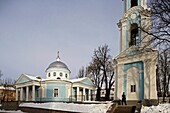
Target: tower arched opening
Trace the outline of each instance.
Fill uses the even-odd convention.
[[[138,0],[131,0],[131,8],[135,6],[138,6]]]
[[[138,24],[134,23],[132,25],[131,23],[130,30],[130,36],[129,47],[134,45],[138,46],[139,44],[139,37],[138,32],[139,34],[138,28]]]

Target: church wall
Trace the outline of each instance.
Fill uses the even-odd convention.
[[[67,89],[66,84],[62,83],[47,83],[46,86],[46,98],[43,99],[43,101],[67,101],[68,99],[66,93]],[[54,89],[58,89],[58,97],[54,97]]]
[[[143,15],[141,17],[142,22],[141,20],[141,24],[142,26],[145,30],[150,31],[151,31],[151,28],[150,27],[152,23],[151,20],[152,19],[147,17]],[[147,47],[151,47],[150,46],[149,42],[150,43],[151,36],[146,33],[142,31],[141,30],[142,42],[142,47],[145,47],[147,44]],[[146,13],[145,14],[146,16]]]
[[[126,26],[126,22],[123,22],[122,25],[121,34],[121,42],[120,46],[121,48],[121,52],[126,49],[126,40],[123,40],[122,38],[124,38],[128,35],[124,33],[128,32],[127,31]]]
[[[124,91],[126,95],[129,90],[129,88],[130,88],[128,84],[132,84],[135,81],[138,81],[138,86],[136,86],[139,90],[139,92],[137,91],[139,94],[136,93],[136,95],[139,95],[139,100],[146,99],[157,99],[156,82],[156,74],[157,52],[155,51],[153,52],[149,52],[142,54],[138,54],[138,53],[131,56],[125,57],[118,60],[118,64],[116,64],[115,69],[116,81],[115,88],[116,86],[115,93],[115,99],[121,99],[121,96]],[[132,73],[128,73],[129,69],[133,68],[137,66],[138,70],[136,70],[136,74],[138,73],[139,75],[139,80],[137,80],[138,78],[134,78],[134,81],[130,81],[128,83],[128,80]],[[136,97],[132,95],[127,95],[127,100],[133,100],[136,98],[137,100],[137,96]],[[135,69],[131,69],[133,70],[133,73],[135,73]],[[123,73],[122,71],[123,69]]]
[[[154,53],[149,53],[151,54],[147,56],[150,57],[144,61],[145,63],[144,62],[145,69],[144,71],[145,75],[148,75],[144,78],[145,80],[145,85],[144,83],[145,91],[145,99],[157,99],[157,95],[156,84],[156,72],[157,56],[157,52],[152,52]]]
[[[126,89],[127,95],[126,93],[127,97],[126,95],[127,100],[138,100],[139,98],[139,92],[141,88],[140,89],[140,84],[141,80],[140,82],[140,76],[139,69],[136,67],[132,67],[128,69],[127,72],[127,77],[126,75],[127,79],[127,91]],[[136,85],[136,92],[131,92],[131,85]]]
[[[134,62],[126,64],[124,64],[124,89],[125,95],[128,91],[129,93],[129,95],[127,95],[127,100],[134,100],[136,98],[134,97],[132,96],[136,95],[136,97],[137,101],[139,98],[140,100],[144,98],[143,95],[144,97],[144,79],[143,75],[144,77],[143,71],[144,67],[143,69],[143,62],[141,61],[137,61],[139,62]],[[136,92],[131,93],[129,89],[130,89],[130,85],[136,85]],[[133,76],[137,76],[136,79],[134,79],[135,77]],[[129,82],[128,80],[129,77]],[[130,79],[131,77],[131,81]]]
[[[117,100],[120,100],[122,97],[123,90],[124,78],[124,65],[120,64],[117,64],[114,69],[115,69],[115,73],[116,77],[114,78],[116,78],[115,83],[115,95],[114,96],[116,97],[113,97]]]

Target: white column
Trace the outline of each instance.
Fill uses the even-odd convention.
[[[18,101],[18,89],[16,87],[16,101]]]
[[[79,91],[79,87],[77,87],[77,101],[81,100],[78,98],[80,98]]]
[[[86,97],[85,88],[83,88],[83,95],[85,101],[86,99]]]
[[[32,88],[32,101],[35,101],[35,85],[33,85]]]
[[[89,92],[88,97],[89,101],[91,101],[91,90],[89,88]]]
[[[26,90],[26,101],[30,100],[29,99],[29,87],[27,85]]]
[[[20,101],[23,101],[23,87],[21,87],[20,92]]]

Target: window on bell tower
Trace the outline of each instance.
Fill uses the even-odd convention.
[[[131,8],[135,6],[138,6],[138,0],[131,0]]]
[[[134,45],[139,46],[140,40],[139,36],[138,35],[138,25],[135,23],[131,25],[130,30],[130,36],[129,47]]]

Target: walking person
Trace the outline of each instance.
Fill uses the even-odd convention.
[[[126,102],[126,96],[123,91],[122,98],[122,106],[124,102],[125,105],[127,105]]]

